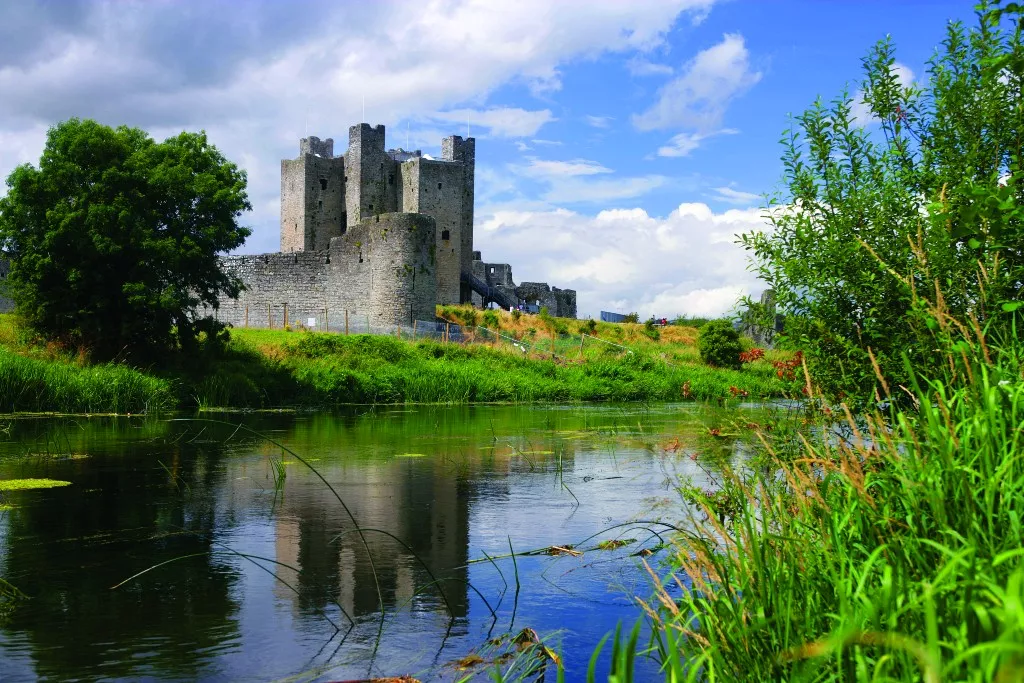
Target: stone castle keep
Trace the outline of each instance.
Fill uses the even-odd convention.
[[[473,250],[475,139],[452,136],[442,139],[442,159],[433,159],[418,151],[386,150],[384,125],[361,124],[350,127],[348,150],[335,156],[333,139],[302,138],[297,159],[281,161],[280,253],[223,257],[224,267],[242,280],[246,289],[237,300],[223,299],[214,314],[219,320],[239,326],[282,326],[285,317],[300,324],[326,315],[334,328],[347,311],[374,324],[392,325],[435,320],[435,304],[473,303],[482,306],[492,301],[505,308],[521,304],[546,306],[553,316],[576,317],[576,291],[553,288],[544,283],[513,283],[509,264],[483,263],[480,252]]]

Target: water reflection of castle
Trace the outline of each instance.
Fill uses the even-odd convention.
[[[466,562],[468,558],[470,483],[437,459],[395,459],[373,462],[341,463],[323,468],[325,475],[334,485],[362,528],[371,551],[384,600],[389,608],[406,605],[422,587],[417,604],[445,609],[436,587],[425,587],[432,581],[417,559],[400,544],[385,535],[368,529],[384,530],[403,540],[438,578],[452,577],[441,583],[455,616],[467,615]],[[275,588],[276,595],[299,611],[327,608],[335,599],[352,616],[376,613],[379,609],[375,583],[365,549],[359,535],[334,495],[315,477],[298,476],[290,471],[283,488],[284,501],[275,515],[275,560],[302,570],[299,574],[280,567],[277,575],[298,589],[298,595],[279,582]]]

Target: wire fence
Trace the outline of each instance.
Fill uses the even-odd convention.
[[[415,320],[410,324],[387,324],[374,321],[370,315],[353,311],[333,311],[323,308],[318,309],[290,306],[286,307],[269,307],[258,316],[252,315],[247,306],[244,312],[244,319],[232,322],[240,327],[301,330],[350,334],[368,334],[395,337],[410,340],[429,339],[444,342],[480,344],[515,352],[531,357],[557,358],[567,362],[585,359],[617,359],[635,352],[629,347],[586,334],[557,333],[549,336],[539,336],[534,330],[524,333],[505,332],[481,326],[465,326],[442,320]]]
[[[459,343],[464,340],[463,327],[457,324],[436,320],[429,321],[415,320],[410,324],[393,324],[376,321],[368,314],[345,310],[335,311],[324,308],[305,308],[294,306],[269,306],[256,313],[247,307],[237,316],[218,315],[217,317],[238,327],[246,328],[302,330],[348,334],[367,334],[399,337],[406,339],[432,339]]]

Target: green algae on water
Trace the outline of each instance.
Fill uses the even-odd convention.
[[[28,478],[26,479],[20,479],[0,480],[0,491],[13,491],[26,490],[45,489],[67,486],[72,483],[68,481],[40,478]]]

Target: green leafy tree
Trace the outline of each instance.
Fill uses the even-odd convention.
[[[702,361],[716,367],[737,369],[741,367],[740,355],[742,348],[738,333],[728,320],[712,320],[701,327],[698,339],[698,349]]]
[[[867,400],[877,380],[872,357],[890,382],[905,384],[909,379],[904,357],[921,372],[931,375],[942,355],[936,352],[940,322],[925,310],[940,310],[957,320],[975,320],[992,331],[1000,329],[1024,292],[1024,183],[1020,174],[1024,133],[1024,57],[1019,6],[980,5],[977,26],[968,30],[962,23],[950,22],[943,45],[931,60],[922,86],[900,82],[892,42],[883,39],[863,61],[862,101],[874,119],[870,124],[854,116],[855,99],[845,92],[828,104],[818,101],[783,135],[785,191],[769,203],[771,231],[747,233],[740,240],[753,255],[756,272],[774,288],[780,312],[786,316],[786,343],[804,349],[816,381],[831,394]]]
[[[201,332],[216,333],[218,325],[198,315],[200,306],[216,307],[220,295],[237,297],[242,283],[221,270],[218,254],[241,246],[251,231],[236,222],[242,212],[251,209],[246,192],[246,175],[209,143],[205,133],[183,133],[158,144],[140,129],[124,127],[113,128],[88,120],[70,119],[50,129],[38,169],[28,164],[17,167],[6,180],[10,192],[0,200],[0,244],[12,261],[7,284],[19,312],[34,329],[47,337],[85,346],[101,357],[124,355],[147,356],[179,347],[192,348]]]

